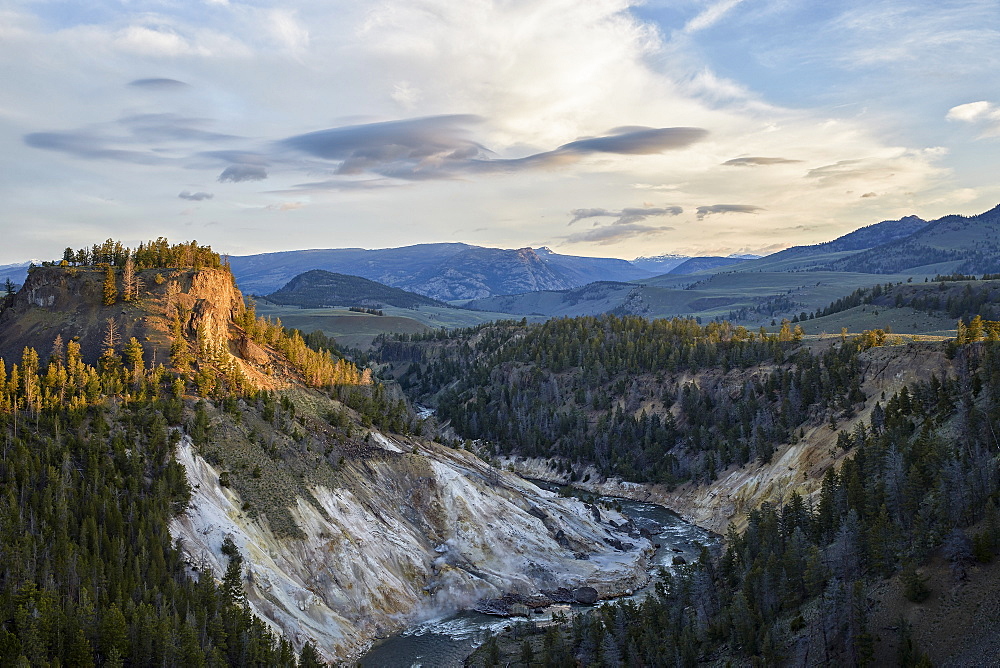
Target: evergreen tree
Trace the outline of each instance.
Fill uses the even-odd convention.
[[[115,304],[117,300],[118,292],[114,269],[108,264],[105,269],[105,276],[103,286],[103,302],[105,306],[110,306]]]

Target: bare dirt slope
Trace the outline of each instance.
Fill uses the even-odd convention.
[[[871,595],[874,614],[870,620],[870,630],[878,636],[875,658],[875,665],[894,665],[899,652],[901,619],[909,625],[912,639],[918,650],[926,654],[935,667],[1000,666],[1000,639],[997,632],[1000,619],[1000,561],[966,567],[967,579],[957,579],[946,561],[937,556],[918,571],[926,578],[931,594],[927,600],[919,603],[910,602],[903,594],[903,588],[898,578],[887,579],[875,587]]]

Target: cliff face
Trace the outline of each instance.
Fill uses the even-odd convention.
[[[190,509],[174,521],[171,534],[180,539],[192,564],[206,566],[221,575],[227,562],[220,549],[225,536],[231,536],[249,565],[245,583],[253,610],[300,645],[311,639],[328,658],[343,660],[357,655],[373,641],[421,619],[471,606],[477,599],[498,597],[506,593],[536,594],[542,589],[594,587],[602,597],[618,596],[647,582],[648,541],[615,528],[627,520],[614,511],[590,509],[577,499],[560,498],[513,475],[495,470],[469,453],[371,432],[382,454],[345,464],[336,487],[311,486],[307,498],[297,497],[292,512],[304,538],[276,537],[265,517],[250,518],[238,493],[219,485],[219,473],[185,441],[179,446],[178,459],[185,465],[194,496]]]
[[[91,267],[37,267],[31,270],[23,286],[14,297],[10,306],[0,313],[0,357],[10,362],[17,362],[25,345],[35,347],[44,359],[54,339],[60,335],[65,343],[73,339],[79,343],[85,361],[92,363],[99,358],[111,319],[119,344],[134,336],[143,344],[147,355],[146,363],[169,363],[170,344],[170,322],[175,312],[181,317],[183,334],[194,341],[200,328],[214,341],[238,341],[239,335],[231,321],[243,309],[243,299],[227,271],[215,269],[188,270],[154,269],[136,272],[141,288],[137,299],[125,301],[119,297],[113,305],[104,305],[104,270]],[[119,270],[115,281],[121,295],[121,274]],[[233,346],[236,357],[243,357],[238,346]],[[265,361],[258,356],[258,363]]]

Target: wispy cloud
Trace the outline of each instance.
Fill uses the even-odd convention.
[[[617,211],[613,211],[601,208],[579,209],[573,210],[569,213],[573,216],[569,224],[570,226],[581,220],[589,218],[612,217],[617,219],[611,225],[620,225],[638,223],[650,217],[675,216],[682,214],[684,208],[677,206],[663,207],[624,208]]]
[[[214,195],[212,193],[200,191],[198,192],[182,191],[178,196],[179,198],[192,201],[202,201],[212,199]]]
[[[987,137],[1000,136],[1000,105],[987,101],[977,101],[956,106],[951,108],[946,115],[947,120],[969,123],[982,129],[981,137]]]
[[[703,30],[712,26],[719,21],[729,12],[745,0],[719,0],[714,2],[688,22],[684,27],[684,33],[693,33]]]
[[[303,208],[306,203],[299,201],[289,201],[276,204],[271,204],[264,207],[265,210],[274,211],[291,211]]]
[[[238,164],[227,167],[218,177],[218,181],[222,183],[235,183],[251,181],[262,181],[268,178],[268,174],[266,169],[260,165],[248,164]]]
[[[790,164],[803,162],[800,160],[775,157],[743,157],[726,161],[722,164],[726,166],[738,166],[736,167],[747,166],[751,167],[758,166],[766,166],[782,164]]]
[[[831,185],[859,180],[864,180],[876,177],[884,177],[891,174],[891,166],[881,162],[853,159],[839,161],[835,163],[811,169],[806,174],[806,178],[815,179],[826,185]]]
[[[181,81],[168,78],[144,78],[134,80],[126,84],[130,87],[157,90],[173,90],[189,88],[189,85]]]
[[[567,236],[562,238],[569,244],[586,243],[596,243],[600,245],[609,245],[633,238],[660,234],[675,229],[668,226],[654,226],[632,223],[619,225],[615,224],[597,227]]]
[[[29,147],[61,152],[79,158],[91,160],[110,160],[134,164],[155,165],[164,164],[170,161],[167,157],[146,150],[126,149],[114,147],[102,137],[87,131],[69,131],[67,132],[36,132],[25,135],[24,141]]]
[[[124,116],[115,121],[72,130],[28,133],[23,137],[24,143],[29,147],[61,152],[80,158],[94,160],[110,160],[136,164],[157,165],[175,163],[189,156],[192,145],[220,145],[230,143],[239,137],[206,129],[212,123],[206,119],[189,117],[173,113],[146,113]]]
[[[698,220],[703,220],[706,216],[718,214],[740,213],[745,214],[753,214],[764,210],[763,208],[755,205],[731,204],[717,204],[715,205],[701,206],[697,207],[696,214]]]

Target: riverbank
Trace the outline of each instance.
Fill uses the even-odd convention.
[[[560,485],[571,485],[594,494],[624,498],[663,506],[678,514],[686,521],[719,535],[725,535],[730,525],[742,532],[745,527],[748,512],[766,502],[778,505],[786,502],[795,491],[806,499],[818,491],[823,474],[832,466],[837,466],[849,451],[834,447],[836,434],[823,426],[828,434],[817,431],[809,444],[803,441],[781,447],[767,463],[753,462],[743,467],[734,466],[719,473],[716,479],[707,484],[687,483],[673,487],[661,484],[631,482],[613,478],[605,478],[592,466],[573,466],[575,480],[571,480],[566,463],[551,459],[504,456],[495,458],[497,466],[525,478],[540,480]],[[814,443],[820,438],[834,439],[825,447],[817,448]]]
[[[520,622],[529,622],[540,628],[551,622],[554,613],[565,614],[582,614],[596,606],[572,605],[554,605],[537,615],[531,615],[530,621],[523,618],[499,618],[468,611],[459,612],[418,624],[380,643],[361,659],[360,664],[363,668],[409,668],[415,664],[447,668],[463,666],[465,659],[489,637],[510,629]],[[641,598],[654,584],[653,576],[662,568],[674,569],[675,560],[690,563],[697,559],[704,544],[712,548],[720,544],[719,537],[683,519],[666,507],[620,496],[615,499],[621,506],[621,513],[627,516],[640,528],[650,532],[652,542],[656,545],[649,562],[650,584],[631,592],[631,598]],[[609,600],[621,600],[629,595]],[[592,490],[581,490],[592,495]]]

